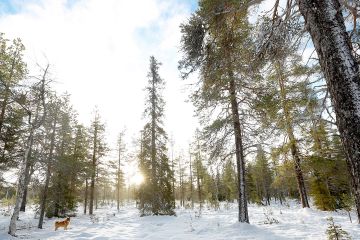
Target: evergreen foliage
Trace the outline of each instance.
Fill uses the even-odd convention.
[[[150,70],[148,74],[148,85],[145,90],[147,94],[146,99],[146,107],[144,113],[145,118],[147,122],[142,131],[141,144],[141,148],[139,156],[139,168],[144,177],[144,182],[140,187],[138,193],[139,203],[139,208],[141,216],[152,215],[174,215],[175,201],[172,186],[174,175],[171,168],[167,154],[167,143],[168,139],[163,126],[164,107],[165,103],[162,97],[162,92],[165,83],[158,73],[160,64],[152,55],[150,58]]]
[[[328,239],[329,240],[348,240],[352,239],[348,233],[344,230],[342,229],[340,225],[336,225],[334,222],[334,218],[330,217],[326,220],[328,220],[328,227],[326,231],[326,232]]]

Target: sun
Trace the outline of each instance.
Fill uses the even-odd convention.
[[[143,175],[140,173],[136,173],[131,179],[131,181],[130,181],[132,184],[139,185],[143,183],[144,179]]]

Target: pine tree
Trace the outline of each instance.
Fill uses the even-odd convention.
[[[3,33],[0,33],[0,103],[1,101],[0,110],[0,161],[1,163],[0,170],[5,170],[10,167],[14,167],[18,158],[18,151],[20,147],[21,127],[24,125],[22,120],[26,113],[25,109],[21,106],[25,104],[25,95],[21,93],[18,85],[20,81],[24,80],[28,72],[26,64],[23,60],[23,53],[25,48],[20,39],[16,39],[11,42],[5,38]]]
[[[236,158],[238,189],[239,222],[249,222],[246,191],[244,142],[247,135],[243,127],[245,123],[243,113],[244,109],[249,109],[245,100],[252,94],[246,91],[251,88],[244,87],[253,76],[248,77],[254,73],[255,65],[250,67],[248,63],[252,61],[254,47],[250,35],[251,28],[246,15],[251,3],[247,1],[238,2],[236,1],[204,0],[199,2],[199,8],[192,16],[187,23],[181,25],[182,37],[181,41],[184,57],[178,64],[184,78],[196,70],[200,70],[200,80],[191,98],[201,119],[201,123],[205,125],[204,134],[209,149],[213,149],[210,154],[210,159],[229,157],[228,143],[231,142],[234,149],[230,150]],[[215,115],[213,119],[211,113]]]
[[[334,218],[330,217],[326,220],[328,220],[328,227],[326,231],[326,232],[328,239],[329,240],[351,240],[351,238],[349,234],[344,230],[342,229],[340,225],[336,225],[334,222]]]
[[[172,187],[173,175],[167,154],[167,136],[163,127],[164,105],[165,103],[162,97],[162,91],[164,87],[164,81],[160,76],[158,72],[160,64],[152,55],[150,58],[150,70],[148,74],[148,85],[145,90],[147,94],[146,101],[146,108],[144,114],[147,121],[142,131],[141,148],[139,159],[139,168],[144,177],[144,182],[140,187],[138,195],[140,201],[139,208],[141,216],[151,215],[174,215],[175,202]]]
[[[48,75],[49,65],[43,70],[41,79],[40,77],[40,82],[34,85],[34,93],[33,91],[34,98],[29,107],[24,107],[28,114],[28,130],[25,144],[22,159],[20,163],[19,177],[18,182],[15,204],[13,213],[11,217],[8,233],[13,236],[17,235],[16,234],[16,222],[18,218],[20,210],[21,204],[23,201],[29,181],[29,170],[31,153],[34,142],[34,138],[37,130],[42,126],[46,117],[46,90],[45,86],[48,80]],[[32,115],[32,108],[34,104],[35,106],[35,116]]]

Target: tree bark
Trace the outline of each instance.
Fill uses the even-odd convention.
[[[118,164],[117,181],[117,211],[121,210],[120,209],[120,182],[121,166],[121,139],[119,143]]]
[[[20,173],[16,197],[15,204],[12,216],[10,222],[9,229],[8,233],[13,236],[16,236],[16,222],[19,216],[20,209],[20,205],[23,197],[26,182],[25,181],[25,173],[24,175],[25,167],[26,165],[29,160],[30,150],[30,146],[32,146],[33,142],[34,129],[32,128],[31,127],[29,136],[27,140],[27,147],[24,154],[24,158],[20,165],[20,169],[19,173]]]
[[[22,199],[20,210],[20,211],[25,212],[26,208],[27,200],[28,188],[29,182],[30,184],[31,174],[31,167],[32,163],[31,162],[31,158],[32,146],[30,146],[29,157],[28,157],[29,159],[25,167],[25,186],[24,193]]]
[[[192,166],[191,153],[189,149],[190,166],[190,189],[191,205],[192,210],[194,207],[193,192],[193,183],[192,170]]]
[[[245,175],[245,161],[243,151],[242,132],[239,115],[237,98],[236,95],[236,87],[234,79],[230,72],[229,81],[229,95],[231,104],[233,124],[234,132],[235,136],[236,156],[237,169],[238,187],[238,200],[239,214],[238,218],[240,222],[244,222],[249,223],[249,220],[247,204],[246,188]]]
[[[50,146],[49,156],[47,164],[47,169],[45,183],[43,194],[41,201],[40,210],[40,214],[38,226],[39,229],[42,229],[43,222],[46,206],[47,196],[50,179],[51,173],[51,164],[53,159],[53,155],[55,144],[55,136],[57,120],[57,110],[55,113],[53,126],[52,127],[51,139]]]
[[[197,183],[198,193],[199,205],[200,213],[201,215],[202,205],[202,196],[201,196],[202,194],[201,189],[200,176],[199,169],[200,171],[199,166],[199,164],[197,164]]]
[[[97,132],[98,130],[95,122],[94,131],[94,136],[93,149],[92,162],[92,166],[90,187],[90,197],[89,210],[89,214],[91,215],[93,214],[94,202],[95,183],[96,167],[96,158],[97,140]]]
[[[85,215],[87,211],[87,207],[88,193],[88,178],[86,178],[85,181],[85,186],[84,201],[84,213]]]
[[[352,52],[352,47],[349,36],[346,31],[344,20],[342,13],[340,4],[338,0],[298,0],[299,9],[305,20],[306,27],[310,34],[319,59],[320,64],[325,77],[335,111],[338,127],[347,158],[348,167],[352,182],[352,188],[356,203],[358,221],[360,224],[360,84],[359,67]]]
[[[158,185],[157,178],[158,180],[156,169],[157,169],[156,164],[156,154],[157,156],[156,147],[156,106],[157,108],[156,101],[156,97],[155,90],[156,92],[155,83],[155,73],[153,73],[152,80],[152,91],[151,102],[152,106],[151,121],[151,166],[152,174],[151,178],[152,182],[152,191],[155,193],[159,192],[158,191],[157,186]],[[158,194],[153,194],[152,195],[152,210],[153,214],[157,215],[159,210],[159,206],[158,206],[160,199],[158,199]]]

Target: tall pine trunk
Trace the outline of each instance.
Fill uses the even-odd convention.
[[[310,34],[318,56],[321,67],[326,79],[328,88],[331,96],[335,111],[337,124],[345,151],[347,158],[348,167],[352,181],[352,188],[356,204],[358,220],[360,224],[360,84],[359,67],[353,54],[350,39],[347,33],[339,0],[298,0],[299,9],[304,18],[306,23],[306,27]]]
[[[238,217],[239,221],[249,223],[249,220],[247,204],[246,188],[245,175],[245,161],[243,151],[242,135],[242,131],[240,122],[236,92],[236,87],[232,72],[230,73],[229,80],[229,94],[231,105],[233,125],[235,137],[236,155],[238,186],[238,206],[239,210]]]

